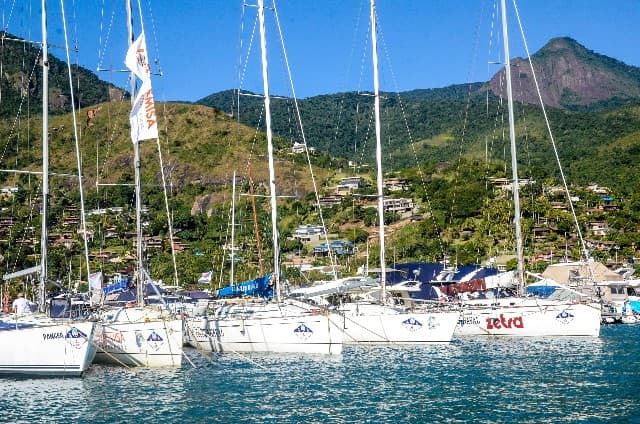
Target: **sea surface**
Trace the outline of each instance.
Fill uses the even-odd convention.
[[[82,378],[48,379],[0,378],[0,422],[157,423],[328,423],[531,422],[640,423],[640,325],[603,326],[600,338],[457,338],[451,344],[420,347],[345,347],[341,356],[211,354],[206,356],[195,350],[187,350],[187,359],[180,369],[132,369],[93,365]]]

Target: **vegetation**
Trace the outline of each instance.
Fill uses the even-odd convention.
[[[387,197],[411,198],[416,209],[400,214],[386,212],[388,261],[437,261],[446,256],[460,264],[479,263],[496,256],[512,268],[514,251],[512,192],[504,187],[512,174],[501,100],[488,93],[484,83],[433,90],[417,90],[399,95],[387,93],[382,101],[386,176],[406,180],[406,190],[385,193]],[[173,283],[174,272],[158,150],[162,152],[180,284],[193,285],[204,271],[215,270],[213,286],[228,285],[230,276],[231,188],[233,171],[237,173],[235,212],[236,282],[273,269],[268,170],[260,99],[246,98],[242,125],[231,114],[232,92],[221,92],[201,101],[221,108],[177,103],[155,104],[161,121],[160,141],[141,142],[145,249],[145,260],[153,277]],[[579,111],[547,109],[560,159],[573,201],[553,188],[562,184],[540,109],[531,105],[516,105],[520,176],[530,178],[523,182],[521,196],[524,245],[528,269],[536,271],[561,257],[580,258],[583,250],[570,209],[573,205],[586,246],[597,259],[620,262],[636,256],[640,240],[640,196],[635,190],[640,178],[636,170],[640,155],[640,102],[628,103],[621,107]],[[316,266],[330,265],[329,257],[312,256],[313,245],[292,238],[299,225],[325,223],[331,238],[355,242],[359,253],[336,258],[343,273],[354,273],[364,262],[375,264],[379,257],[375,195],[370,98],[351,92],[310,98],[300,102],[308,143],[317,149],[310,157],[315,179],[310,179],[306,154],[293,154],[290,147],[303,141],[300,130],[275,126],[279,245],[288,279],[295,283],[306,281],[293,262],[304,259]],[[104,102],[115,88],[93,82],[87,74],[80,88],[87,106],[78,111],[83,182],[91,270],[101,269],[107,275],[133,271],[135,215],[133,157],[128,125],[129,103],[125,98]],[[85,278],[78,179],[61,176],[77,173],[72,120],[64,101],[50,121],[51,182],[49,275],[64,282]],[[41,183],[37,175],[5,171],[0,174],[0,186],[8,191],[0,196],[0,264],[6,273],[35,265],[39,259]],[[15,116],[22,92],[15,90],[16,73],[4,80],[0,127],[3,142],[0,157],[4,169],[39,171],[41,162],[41,122],[33,111]],[[341,178],[360,175],[370,184],[342,197],[332,206],[318,208],[314,185],[320,198],[334,195]],[[274,122],[291,122],[286,102],[274,102]],[[35,109],[39,95],[35,81],[26,95],[31,109]],[[64,71],[58,63],[51,72]]]

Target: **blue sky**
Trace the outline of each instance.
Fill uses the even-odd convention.
[[[491,21],[494,0],[378,0],[380,69],[381,89],[390,91],[440,87],[472,81],[486,81],[499,69],[487,62],[501,60],[503,50],[495,34],[490,46],[491,24],[499,25],[499,21]],[[153,78],[156,99],[194,101],[214,92],[238,86],[238,69],[245,68],[242,88],[262,92],[257,38],[245,67],[239,67],[241,55],[246,55],[256,8],[246,8],[241,32],[241,0],[141,0],[148,46],[152,60],[158,59],[163,76]],[[371,90],[370,36],[368,32],[368,0],[280,0],[277,7],[296,93],[299,98],[359,89]],[[552,37],[570,36],[588,48],[632,65],[640,66],[640,0],[520,0],[518,6],[529,48],[533,54]],[[122,69],[126,46],[126,31],[123,6],[125,0],[64,0],[69,36],[80,49],[71,59],[94,71],[100,63],[103,68]],[[40,39],[39,15],[40,1],[16,0],[12,9],[13,2],[5,0],[3,4],[2,26],[10,32],[36,40]],[[267,12],[267,25],[272,93],[290,95],[285,72],[272,12]],[[64,42],[60,16],[60,0],[49,0],[50,42],[61,46]],[[525,55],[517,24],[511,19],[509,28],[512,57]],[[100,73],[101,78],[125,87],[126,73]],[[53,47],[50,53],[63,58],[64,50]],[[513,19],[513,2],[508,0],[508,8]],[[140,31],[139,19],[135,19],[136,34]]]

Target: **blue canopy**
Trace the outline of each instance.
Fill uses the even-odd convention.
[[[262,277],[236,284],[223,288],[218,291],[219,298],[246,296],[258,296],[268,298],[273,297],[273,289],[270,284],[272,273],[270,273]]]
[[[111,292],[125,291],[128,289],[133,277],[128,276],[120,277],[122,276],[115,276],[114,279],[114,283],[108,286],[103,288],[103,293],[106,294],[113,293]]]

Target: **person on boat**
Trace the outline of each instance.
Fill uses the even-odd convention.
[[[24,297],[24,293],[20,292],[18,295],[17,299],[15,299],[12,305],[14,313],[25,314],[32,313],[31,307],[32,303]]]

